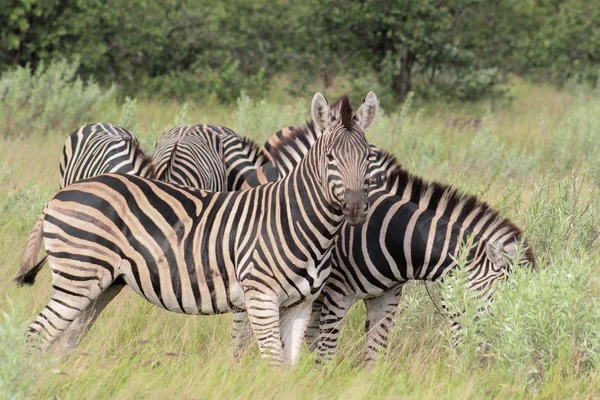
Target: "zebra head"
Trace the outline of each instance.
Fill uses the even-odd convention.
[[[324,152],[321,165],[324,171],[323,182],[325,189],[330,201],[339,208],[350,225],[357,225],[364,222],[368,211],[369,169],[369,158],[371,154],[371,149],[365,137],[365,131],[374,121],[378,110],[377,98],[373,92],[369,92],[356,114],[352,116],[352,110],[347,96],[342,97],[338,113],[331,109],[322,94],[316,93],[313,99],[311,110],[314,123],[323,131],[324,145]]]
[[[492,285],[505,279],[512,273],[514,267],[527,266],[535,270],[535,261],[533,251],[529,245],[521,240],[521,231],[513,232],[503,238],[493,238],[483,239],[482,246],[476,246],[474,257],[467,269],[469,272],[471,290],[479,290],[485,293],[488,298],[493,294]]]
[[[484,262],[489,271],[498,276],[503,276],[512,272],[513,266],[529,264],[535,270],[535,261],[531,247],[521,242],[517,237],[513,236],[507,241],[497,240],[494,242],[488,241],[485,245],[485,255]]]

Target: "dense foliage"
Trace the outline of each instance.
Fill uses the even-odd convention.
[[[4,0],[0,13],[0,70],[29,64],[33,68],[58,58],[80,61],[79,72],[86,78],[95,77],[103,85],[118,84],[124,95],[140,94],[186,98],[213,96],[222,101],[233,101],[243,90],[254,96],[264,94],[272,77],[284,75],[289,77],[289,90],[300,91],[317,77],[326,88],[338,74],[359,77],[358,85],[376,85],[391,98],[402,99],[412,90],[423,96],[447,96],[469,100],[497,94],[506,73],[519,73],[562,83],[571,78],[594,82],[597,77],[600,58],[599,9],[591,2],[583,0],[400,0],[312,0],[301,2],[286,0],[229,0],[225,2],[198,0]]]

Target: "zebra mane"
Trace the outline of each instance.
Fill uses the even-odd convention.
[[[451,186],[437,181],[428,181],[418,176],[412,174],[402,167],[394,155],[384,150],[380,150],[376,160],[381,164],[386,166],[385,171],[376,179],[384,189],[389,191],[397,196],[407,198],[411,203],[420,204],[426,194],[429,199],[425,207],[430,211],[437,212],[438,204],[444,199],[446,203],[441,216],[450,218],[457,206],[462,205],[461,214],[468,215],[475,212],[478,219],[486,215],[490,215],[489,224],[497,223],[495,231],[505,228],[512,233],[515,238],[519,242],[523,240],[523,231],[511,221],[503,216],[494,208],[474,195],[466,194]],[[523,255],[535,269],[535,261],[532,246],[525,242],[526,250]],[[410,193],[405,192],[410,188]]]
[[[320,136],[324,133],[312,120],[307,120],[304,124],[296,127],[291,126],[281,129],[269,138],[263,147],[266,157],[283,173],[290,171],[308,151]],[[338,119],[343,116],[347,119],[342,121],[343,124],[352,124],[352,108],[349,103],[348,96],[344,95],[328,106],[332,118]],[[285,164],[286,171],[281,170]]]
[[[248,160],[252,163],[256,164],[256,162],[260,160],[259,165],[263,165],[270,160],[270,155],[260,146],[256,142],[250,138],[245,136],[241,136],[236,134],[236,138],[240,143],[243,149],[247,152]]]
[[[269,159],[275,165],[282,175],[289,173],[308,152],[311,147],[322,134],[312,121],[307,121],[304,125],[297,127],[290,127],[280,130],[268,140],[264,147],[264,152],[269,155]]]
[[[146,152],[142,149],[141,145],[135,136],[121,136],[124,141],[129,142],[134,146],[134,152],[136,156],[138,155],[142,158],[142,162],[143,166],[148,166],[148,174],[145,178],[156,179],[156,164],[155,166],[153,155]]]
[[[346,129],[350,129],[352,124],[353,111],[348,97],[347,95],[344,95],[331,106],[335,109],[339,109],[339,114],[341,118],[342,124]]]

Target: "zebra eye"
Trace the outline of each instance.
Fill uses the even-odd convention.
[[[329,153],[326,153],[327,160],[331,162],[335,160],[333,159],[335,159],[333,155]]]

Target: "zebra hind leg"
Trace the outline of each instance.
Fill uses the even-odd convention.
[[[365,360],[367,367],[372,368],[376,364],[379,354],[387,348],[388,344],[388,334],[394,325],[395,319],[395,314],[400,301],[403,286],[399,286],[378,297],[364,300],[366,308],[366,321],[365,325],[366,337],[366,355]]]
[[[63,267],[58,259],[51,258],[50,262],[52,273],[53,293],[48,303],[29,326],[27,330],[28,339],[30,342],[35,341],[36,337],[40,337],[38,348],[43,352],[47,351],[54,342],[62,336],[72,324],[104,291],[113,282],[108,282],[104,285],[101,284],[101,276],[93,268],[88,268],[84,276],[79,270],[77,276],[63,271],[68,269]]]
[[[98,298],[87,307],[73,322],[67,331],[63,334],[59,343],[62,345],[60,351],[62,353],[66,353],[72,351],[83,339],[87,334],[99,315],[104,309],[120,292],[125,284],[116,282],[98,296]]]

